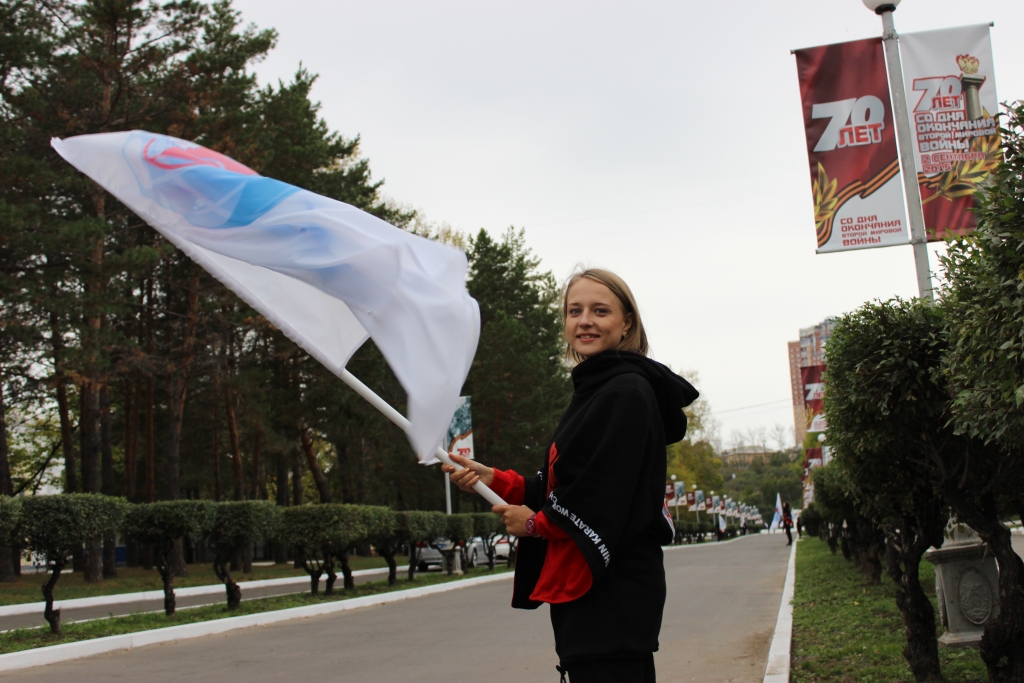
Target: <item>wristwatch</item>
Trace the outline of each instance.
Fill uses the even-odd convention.
[[[536,532],[536,514],[534,514],[526,520],[525,525],[525,529],[528,535],[532,537],[539,536]]]

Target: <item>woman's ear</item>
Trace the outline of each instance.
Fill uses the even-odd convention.
[[[633,319],[634,317],[632,313],[627,313],[624,317],[624,329],[622,339],[624,340],[627,335],[632,328],[633,324]]]

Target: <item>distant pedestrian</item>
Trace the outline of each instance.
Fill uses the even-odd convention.
[[[792,538],[791,529],[793,525],[792,512],[790,504],[788,502],[784,502],[782,508],[782,524],[788,539],[787,545],[792,545]]]
[[[696,389],[665,366],[647,358],[647,341],[634,297],[623,280],[609,271],[591,269],[574,274],[567,283],[562,307],[567,357],[572,363],[573,397],[554,435],[537,476],[525,477],[511,470],[502,471],[456,456],[451,457],[464,468],[442,467],[460,489],[469,491],[475,481],[483,481],[511,504],[494,507],[511,535],[520,537],[511,606],[530,610],[548,602],[560,672],[574,683],[654,683],[654,653],[657,649],[666,595],[662,545],[672,541],[674,525],[665,505],[666,445],[683,439],[687,421],[681,409],[697,398]]]

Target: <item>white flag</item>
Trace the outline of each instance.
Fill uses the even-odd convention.
[[[783,517],[782,505],[780,493],[777,493],[777,497],[774,516],[769,528],[770,532],[777,529],[781,526]]]
[[[463,252],[410,234],[351,206],[260,175],[224,155],[176,138],[138,131],[52,139],[53,148],[64,158],[120,200],[335,374],[340,374],[353,353],[371,336],[407,393],[411,428],[409,438],[422,461],[441,444],[479,340],[479,309],[464,287],[468,264]]]

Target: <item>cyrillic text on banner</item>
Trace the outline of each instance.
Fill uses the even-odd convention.
[[[995,116],[998,109],[989,26],[984,24],[900,35],[902,62],[909,115],[913,129],[913,147],[929,242],[971,232],[977,226],[975,214],[969,210],[974,206],[974,195],[987,180],[1000,161],[1000,142]]]
[[[804,49],[795,51],[801,94],[810,170],[818,253],[906,244],[909,242],[905,207],[882,42],[877,38]]]

